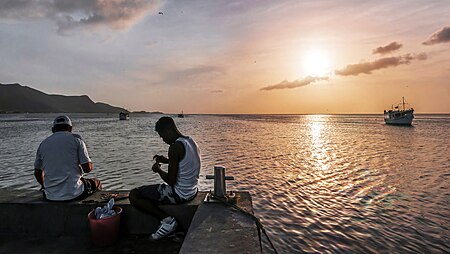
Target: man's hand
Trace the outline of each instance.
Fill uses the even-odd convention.
[[[153,172],[157,173],[161,172],[160,164],[159,162],[155,162],[152,167]]]
[[[169,159],[164,156],[160,155],[156,155],[153,157],[153,161],[154,160],[158,163],[162,163],[167,164],[169,161]]]

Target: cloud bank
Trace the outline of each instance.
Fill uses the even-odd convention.
[[[444,27],[440,30],[432,34],[427,40],[422,43],[424,45],[431,45],[439,43],[446,43],[450,42],[450,26],[448,27]]]
[[[352,75],[356,76],[362,73],[367,74],[371,74],[373,71],[385,68],[399,66],[397,65],[410,64],[414,60],[426,60],[427,56],[424,52],[419,54],[406,54],[401,56],[391,57],[386,57],[382,58],[369,62],[363,62],[356,64],[351,64],[340,70],[336,70],[335,73],[336,75],[347,76]]]
[[[306,76],[308,77],[290,82],[286,80],[282,81],[281,83],[261,88],[260,90],[263,91],[268,91],[278,89],[284,89],[302,87],[321,80],[328,80],[328,77],[324,77]]]
[[[185,69],[179,70],[170,71],[168,74],[168,77],[181,77],[185,78],[192,77],[196,77],[207,74],[212,74],[216,75],[221,74],[225,74],[226,70],[223,68],[218,66],[206,65],[199,65],[201,66],[190,67]]]
[[[118,30],[126,29],[134,24],[150,10],[155,9],[160,5],[159,1],[143,0],[111,0],[107,1],[103,0],[44,0],[38,1],[26,0],[8,1],[0,0],[0,19],[21,21],[26,20],[32,20],[46,18],[54,21],[58,27],[58,32],[64,32],[73,29],[89,29],[103,26]]]
[[[375,54],[380,54],[382,55],[390,53],[399,49],[403,46],[402,44],[395,42],[391,42],[391,43],[385,46],[378,47],[374,49],[373,49],[372,53]]]

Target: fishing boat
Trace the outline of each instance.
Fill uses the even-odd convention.
[[[178,118],[184,118],[183,110],[182,112],[178,114]]]
[[[128,120],[129,118],[129,113],[121,112],[119,114],[119,120]]]
[[[402,98],[402,103],[395,106],[395,108],[392,104],[392,108],[389,110],[384,110],[384,119],[386,124],[397,125],[412,125],[412,122],[414,118],[414,109],[412,108],[406,108],[405,105],[405,100],[403,96]]]

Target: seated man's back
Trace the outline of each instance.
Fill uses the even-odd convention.
[[[39,183],[43,186],[45,199],[56,201],[65,201],[84,198],[101,188],[100,182],[96,179],[83,179],[83,171],[87,173],[92,170],[92,165],[84,142],[79,135],[71,133],[72,127],[71,121],[66,115],[55,118],[53,130],[53,134],[44,140],[40,145],[36,154],[35,167],[35,176]]]
[[[56,132],[42,142],[38,150],[38,155],[41,159],[45,174],[44,183],[46,197],[51,200],[67,200],[75,198],[83,192],[83,184],[81,180],[82,173],[81,171],[80,164],[88,163],[90,160],[86,153],[84,154],[83,150],[84,143],[82,143],[81,139],[76,137],[71,132]]]

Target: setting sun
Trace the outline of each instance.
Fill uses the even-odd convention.
[[[312,50],[307,53],[303,59],[303,70],[305,71],[306,75],[313,76],[324,76],[328,73],[330,72],[330,62],[329,57],[326,53],[326,52],[319,50]]]

